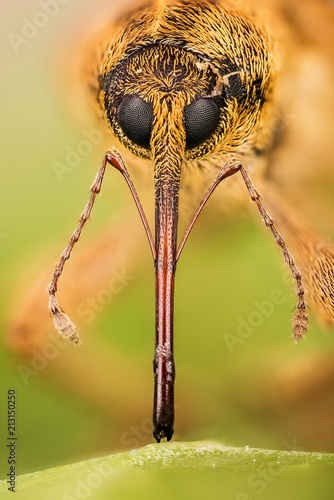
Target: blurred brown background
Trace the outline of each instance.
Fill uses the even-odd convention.
[[[13,386],[17,392],[20,473],[31,471],[152,443],[150,422],[153,402],[154,284],[151,255],[131,198],[120,175],[108,171],[101,196],[97,199],[92,218],[59,283],[61,303],[79,326],[83,345],[75,348],[56,336],[48,313],[46,287],[55,264],[69,237],[88,198],[88,190],[107,147],[113,143],[103,127],[86,109],[73,81],[70,54],[76,54],[77,37],[106,7],[105,2],[66,2],[46,20],[41,5],[28,0],[1,6],[2,54],[2,163],[0,244],[2,348],[1,353],[1,405],[6,405],[6,391]],[[175,320],[176,400],[175,440],[218,439],[230,445],[326,451],[334,451],[334,404],[333,331],[323,331],[310,311],[311,327],[306,339],[294,346],[291,336],[292,310],[295,304],[294,287],[276,245],[255,214],[243,207],[227,214],[212,202],[201,216],[178,265]],[[333,63],[325,32],[314,28],[305,34],[305,26],[329,18],[310,1],[302,10],[294,3],[295,15],[307,17],[300,20],[300,43],[305,44],[305,72],[310,78],[295,81],[300,97],[287,113],[287,134],[275,160],[283,166],[272,174],[290,203],[326,236],[333,237],[333,215],[334,211],[332,141],[334,127],[328,112],[334,99],[332,87]],[[153,198],[149,188],[138,180],[148,211]],[[314,164],[314,170],[303,169],[303,158]],[[39,21],[41,25],[34,31],[29,23]]]

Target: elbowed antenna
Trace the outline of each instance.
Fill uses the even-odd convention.
[[[79,223],[72,235],[69,243],[64,251],[62,252],[60,261],[56,266],[53,272],[52,279],[48,287],[49,299],[49,311],[52,313],[55,327],[59,334],[75,344],[80,344],[80,337],[74,324],[59,305],[56,297],[56,293],[58,288],[58,280],[62,274],[65,262],[70,258],[74,245],[79,239],[83,228],[85,224],[90,218],[96,196],[101,190],[105,172],[108,163],[115,168],[122,174],[126,181],[133,197],[139,213],[147,235],[154,261],[156,257],[156,252],[154,243],[150,228],[138,196],[121,155],[114,149],[107,151],[93,183],[90,189],[91,193],[90,199],[81,215]]]
[[[191,220],[182,238],[176,253],[176,262],[178,260],[188,237],[198,217],[214,190],[217,188],[221,181],[231,176],[240,171],[251,198],[256,204],[264,223],[271,231],[278,246],[281,248],[285,261],[289,266],[293,277],[296,282],[296,290],[297,300],[296,311],[293,318],[292,326],[293,336],[295,343],[303,339],[309,328],[309,319],[307,311],[307,305],[305,297],[305,288],[303,284],[301,273],[296,266],[293,258],[289,251],[283,238],[277,230],[273,220],[262,204],[260,194],[255,188],[248,174],[242,165],[237,160],[231,160],[224,165],[217,175],[215,179],[200,203]]]

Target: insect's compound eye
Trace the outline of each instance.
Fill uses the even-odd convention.
[[[217,127],[219,122],[219,109],[217,105],[213,100],[201,98],[191,104],[185,107],[184,113],[184,117],[186,136],[186,145],[187,149],[192,149],[198,146],[207,140],[213,133]]]
[[[124,133],[131,141],[139,146],[149,149],[153,120],[153,109],[152,104],[148,103],[138,96],[125,96],[118,108],[118,121]]]

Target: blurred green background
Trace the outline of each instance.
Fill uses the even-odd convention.
[[[17,396],[17,472],[21,474],[141,446],[152,442],[150,423],[153,402],[154,286],[153,268],[148,246],[143,238],[143,247],[124,269],[132,277],[108,307],[101,307],[90,323],[76,316],[83,340],[82,346],[57,347],[51,319],[45,328],[45,338],[38,338],[31,351],[23,351],[8,334],[12,323],[37,277],[47,282],[88,198],[88,190],[109,141],[105,139],[87,154],[81,156],[78,165],[59,180],[53,166],[55,161],[63,164],[67,147],[76,148],[83,139],[83,129],[96,130],[96,122],[81,124],[69,110],[71,105],[65,93],[68,75],[59,73],[58,45],[92,8],[89,0],[77,0],[60,6],[58,13],[15,51],[8,33],[20,33],[25,18],[29,20],[41,9],[35,1],[21,1],[1,6],[2,56],[1,86],[2,106],[1,134],[2,142],[0,253],[1,296],[0,431],[6,433],[6,405],[8,389],[15,388]],[[216,215],[209,206],[199,220],[179,262],[176,285],[175,331],[176,388],[175,440],[216,439],[228,445],[312,451],[334,451],[333,409],[333,332],[324,333],[311,313],[311,328],[305,341],[294,346],[291,336],[292,311],[295,304],[294,289],[272,237],[243,210],[228,216]],[[124,214],[140,223],[132,201],[120,176],[107,173],[102,196],[98,198],[91,221],[85,230],[79,246],[83,248],[114,225],[121,228]],[[260,312],[260,303],[280,297],[267,315]],[[0,457],[1,478],[6,474],[6,450],[1,442]],[[41,353],[46,343],[56,346],[47,362]],[[249,325],[244,339],[237,333],[240,323]],[[59,285],[60,290],[66,287],[66,277]]]

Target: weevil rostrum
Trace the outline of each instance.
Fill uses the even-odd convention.
[[[294,251],[307,262],[300,272],[285,242],[252,182],[249,171],[257,181],[265,176],[266,154],[274,143],[277,115],[274,110],[282,97],[279,91],[281,74],[288,48],[284,23],[270,13],[270,3],[260,2],[194,0],[176,1],[160,0],[134,8],[107,27],[96,44],[87,64],[88,86],[113,134],[130,153],[149,163],[154,178],[155,196],[155,232],[153,237],[144,212],[122,156],[114,147],[106,152],[101,167],[91,188],[91,198],[69,243],[56,267],[49,287],[50,307],[57,330],[74,343],[79,343],[79,337],[73,324],[56,301],[57,282],[85,223],[89,219],[95,198],[100,191],[105,170],[110,164],[123,175],[131,191],[146,231],[153,257],[155,270],[156,326],[154,369],[155,388],[154,392],[153,435],[158,443],[163,438],[171,440],[174,430],[174,385],[173,328],[174,284],[176,265],[185,242],[198,216],[211,194],[224,179],[239,176],[280,248],[296,282],[297,303],[292,325],[294,341],[302,340],[308,328],[308,314],[305,293],[306,287],[311,301],[330,325],[334,320],[334,248],[302,224],[299,235],[291,221],[269,202],[270,211],[291,239],[295,236]],[[177,240],[180,182],[183,177],[191,178],[193,169],[200,169],[212,178],[212,185],[204,196],[178,245]],[[265,185],[259,180],[262,190]]]

